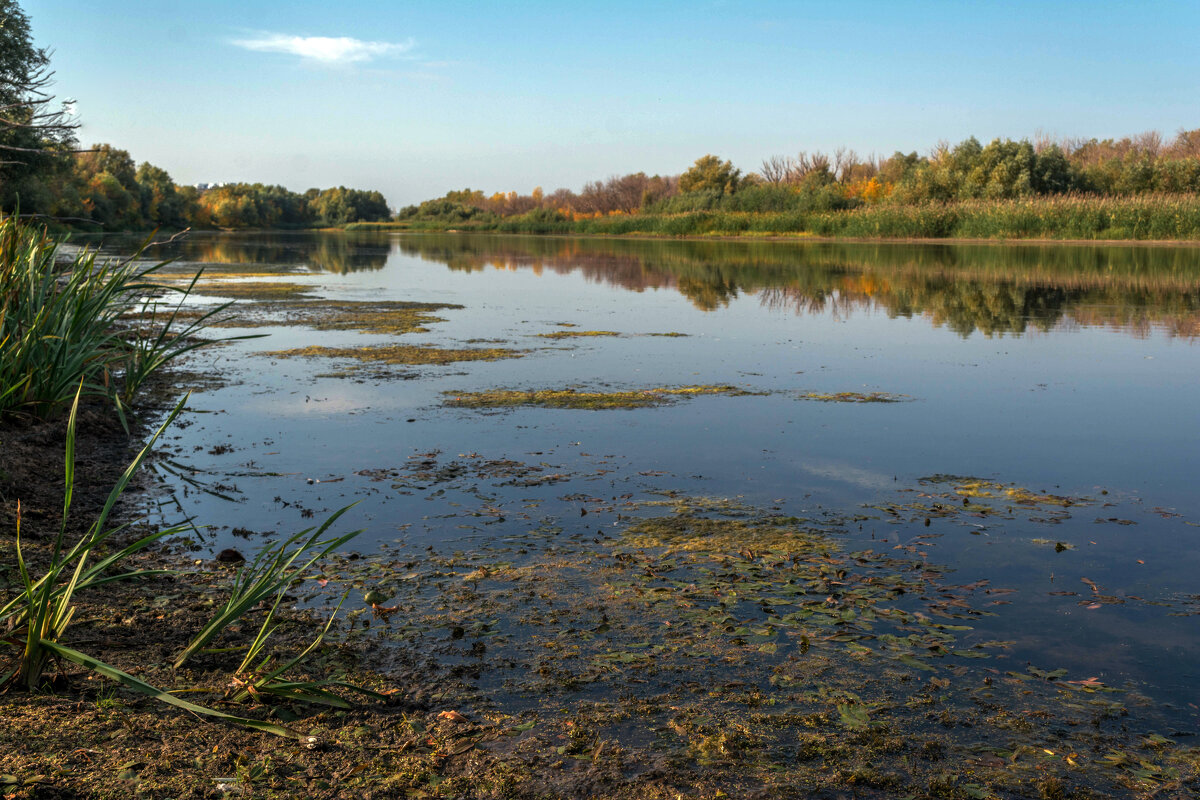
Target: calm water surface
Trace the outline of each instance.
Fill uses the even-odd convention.
[[[188,268],[256,270],[287,266],[321,298],[459,303],[426,333],[407,334],[401,341],[463,347],[471,340],[495,340],[529,352],[521,359],[406,368],[351,379],[326,377],[330,362],[271,358],[258,352],[311,345],[364,345],[395,341],[395,337],[291,327],[261,328],[270,338],[232,343],[205,355],[193,367],[227,377],[229,384],[192,395],[190,426],[175,431],[154,514],[167,523],[185,516],[213,527],[202,534],[207,548],[236,542],[232,530],[291,532],[356,498],[355,525],[368,528],[356,544],[469,549],[546,520],[590,530],[621,525],[618,515],[580,517],[579,497],[651,497],[657,491],[730,498],[800,517],[838,519],[841,537],[886,546],[912,546],[964,584],[985,580],[999,591],[970,638],[1012,640],[1009,663],[1060,667],[1116,685],[1137,686],[1183,725],[1196,723],[1200,604],[1200,248],[628,241],[450,235],[306,234],[198,234],[166,251]],[[499,388],[637,389],[684,384],[731,384],[768,395],[702,397],[661,408],[603,411],[536,409],[484,412],[444,408],[444,393]],[[916,503],[933,475],[968,476],[1079,500],[1067,509],[1018,508],[1009,519],[961,514],[924,521],[876,508]],[[563,478],[550,485],[514,485],[480,476],[393,485],[379,476],[402,472],[421,460],[468,465],[473,460],[515,460]],[[904,394],[905,402],[871,405],[800,400],[801,393],[847,391]],[[620,332],[620,337],[548,340],[536,334],[570,329]]]

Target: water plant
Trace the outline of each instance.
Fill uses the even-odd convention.
[[[284,675],[307,658],[322,642],[336,618],[345,599],[345,594],[319,634],[306,648],[286,662],[272,667],[273,655],[262,656],[268,640],[277,626],[274,615],[287,590],[287,584],[277,592],[275,601],[235,673],[232,683],[235,689],[227,696],[234,702],[252,700],[260,702],[279,701],[323,705],[341,709],[352,708],[350,702],[329,690],[334,687],[355,692],[374,699],[387,699],[384,695],[346,681],[337,679],[303,680],[284,680]]]
[[[851,403],[891,403],[902,402],[911,398],[906,395],[877,391],[867,392],[846,391],[826,393],[809,391],[799,394],[800,399],[824,402]]]
[[[125,340],[126,357],[124,363],[121,388],[116,397],[119,409],[130,404],[149,378],[164,367],[187,353],[210,344],[213,340],[198,338],[199,333],[221,319],[231,303],[219,305],[205,312],[196,313],[183,310],[183,301],[191,293],[201,276],[200,270],[185,288],[175,290],[182,293],[178,303],[164,312],[161,302],[153,298],[145,300],[138,317],[147,326]],[[260,335],[224,336],[221,341],[256,338]],[[186,323],[180,329],[176,323]]]
[[[160,435],[181,411],[187,398],[180,401],[115,484],[97,518],[73,546],[66,541],[75,480],[75,438],[79,395],[77,391],[68,422],[65,465],[65,487],[62,517],[51,555],[40,576],[34,576],[21,541],[21,519],[19,502],[15,534],[15,553],[21,581],[16,595],[0,607],[0,622],[4,629],[0,644],[6,646],[12,657],[0,678],[0,686],[15,684],[34,690],[42,684],[46,664],[55,656],[80,663],[81,655],[62,646],[61,640],[74,615],[76,593],[111,581],[149,575],[156,571],[135,570],[111,575],[110,569],[120,569],[129,558],[164,537],[180,532],[183,528],[170,528],[153,532],[110,554],[104,555],[104,546],[126,526],[106,527],[113,508]]]
[[[48,560],[39,569],[29,560],[21,535],[21,510],[18,502],[15,526],[15,554],[19,576],[16,592],[0,606],[0,689],[20,687],[32,692],[47,685],[47,670],[52,661],[70,661],[139,693],[187,711],[277,735],[298,738],[299,732],[271,722],[233,715],[181,699],[64,643],[65,635],[78,607],[78,594],[117,581],[166,574],[171,570],[131,568],[129,560],[160,540],[189,530],[189,525],[155,530],[123,546],[115,540],[129,525],[108,526],[116,504],[158,439],[184,408],[188,397],[181,399],[115,483],[97,517],[73,545],[68,540],[68,525],[74,492],[76,425],[82,386],[72,402],[67,426],[63,512]],[[336,610],[314,641],[285,664],[271,668],[273,657],[268,655],[255,665],[276,625],[274,614],[292,583],[318,559],[355,536],[357,531],[327,540],[319,538],[349,507],[339,510],[317,528],[305,530],[261,552],[246,568],[240,571],[229,600],[180,657],[178,665],[272,593],[276,597],[234,678],[240,690],[230,699],[264,698],[320,704],[344,708],[350,704],[328,690],[335,686],[378,698],[383,696],[340,680],[286,681],[281,677],[315,651],[332,625]],[[303,566],[293,565],[305,554]]]
[[[187,660],[206,647],[223,631],[261,603],[274,597],[274,605],[268,613],[263,626],[239,672],[244,671],[252,657],[263,648],[260,640],[269,634],[274,611],[287,589],[320,559],[362,532],[356,531],[326,540],[320,538],[353,504],[335,512],[319,526],[303,530],[273,545],[266,547],[238,570],[228,599],[196,637],[181,652],[174,662],[175,668],[180,668]]]
[[[0,218],[0,387],[0,415],[19,413],[47,419],[69,404],[79,388],[85,397],[105,397],[113,402],[124,421],[124,410],[152,374],[180,356],[206,343],[194,337],[222,307],[195,319],[182,330],[173,330],[179,309],[167,316],[161,326],[122,327],[119,320],[146,296],[168,291],[181,292],[185,299],[195,280],[185,289],[165,289],[150,282],[149,277],[168,262],[146,265],[140,258],[150,243],[148,239],[130,258],[99,260],[95,252],[81,249],[64,267],[59,263],[60,245],[43,228],[9,216]]]

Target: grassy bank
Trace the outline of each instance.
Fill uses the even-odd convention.
[[[886,202],[846,210],[769,212],[701,210],[678,213],[637,213],[574,220],[543,209],[507,219],[450,223],[437,220],[414,220],[390,223],[358,223],[346,227],[350,230],[465,230],[513,233],[666,236],[783,236],[802,235],[842,238],[1052,239],[1075,240],[1200,240],[1200,196],[1157,194],[1126,197],[1063,195],[1017,200],[977,200],[947,203],[905,204]]]

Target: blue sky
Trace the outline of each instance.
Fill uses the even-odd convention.
[[[22,0],[38,45],[52,48],[58,96],[76,99],[84,143],[110,142],[168,170],[179,183],[243,180],[282,184],[294,190],[340,185],[379,189],[397,207],[468,186],[489,191],[578,188],[587,181],[630,172],[676,174],[710,151],[751,172],[767,156],[848,146],[862,154],[928,150],[942,139],[1053,136],[1103,137],[1200,127],[1200,2],[702,2],[436,2],[221,0],[193,4],[174,0]]]

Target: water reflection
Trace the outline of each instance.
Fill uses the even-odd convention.
[[[589,281],[639,292],[649,289],[677,290],[703,311],[719,310],[741,295],[757,295],[766,308],[800,313],[878,311],[893,317],[922,316],[965,337],[977,332],[989,337],[1049,330],[1063,326],[1109,327],[1141,338],[1158,329],[1170,336],[1192,339],[1200,335],[1200,247],[949,244],[891,244],[737,241],[692,241],[324,231],[289,232],[197,233],[152,251],[155,256],[199,264],[286,266],[339,274],[383,269],[393,254],[444,264],[451,270],[474,273],[488,268],[583,275]],[[125,236],[104,238],[104,249],[126,253],[142,240]]]
[[[391,246],[388,239],[377,234],[336,231],[193,232],[176,241],[152,248],[148,253],[157,258],[172,258],[184,263],[294,267],[298,265],[317,272],[344,274],[353,272],[379,270],[386,265]],[[133,234],[103,237],[103,249],[112,252],[129,253],[145,240]],[[79,244],[92,244],[92,237],[80,236],[72,240]]]
[[[1021,245],[965,245],[660,241],[445,235],[419,235],[398,238],[401,253],[446,264],[451,270],[518,269],[565,274],[579,271],[590,280],[635,291],[664,288],[679,291],[701,310],[716,310],[743,294],[757,294],[766,307],[805,313],[832,310],[845,314],[858,309],[878,309],[894,317],[923,316],[966,337],[977,331],[987,336],[1050,330],[1061,325],[1106,326],[1142,337],[1159,328],[1172,336],[1193,338],[1200,334],[1200,249],[1180,247]]]

